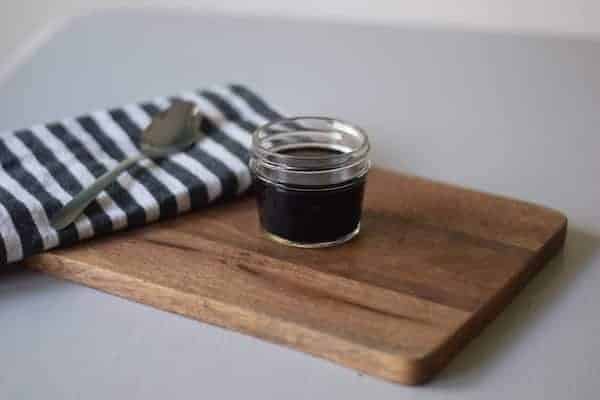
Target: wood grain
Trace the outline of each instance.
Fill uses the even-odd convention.
[[[285,247],[265,239],[260,233],[253,199],[246,198],[143,228],[84,243],[31,258],[27,265],[57,276],[162,309],[280,343],[370,374],[405,384],[422,384],[438,371],[511,300],[520,287],[562,247],[566,233],[566,218],[558,212],[539,206],[376,169],[369,176],[361,234],[354,240],[340,247],[310,250]]]

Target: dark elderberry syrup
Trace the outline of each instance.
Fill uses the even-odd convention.
[[[359,232],[363,197],[367,173],[370,165],[368,158],[369,145],[367,135],[357,127],[339,120],[323,117],[297,117],[270,122],[258,129],[253,136],[250,166],[253,176],[261,226],[269,238],[288,245],[302,247],[323,247],[341,244],[349,240]]]
[[[261,224],[267,232],[279,238],[299,244],[330,243],[352,236],[359,230],[365,181],[364,175],[345,182],[324,186],[314,186],[286,185],[269,182],[259,178],[255,179],[255,187]],[[323,156],[340,153],[334,150],[324,149],[293,149],[281,153],[306,156]]]

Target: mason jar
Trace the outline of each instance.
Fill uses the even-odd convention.
[[[351,239],[359,233],[363,199],[367,174],[370,166],[368,137],[362,129],[345,121],[324,117],[295,117],[272,121],[258,128],[253,135],[250,163],[256,196],[261,227],[268,237],[283,244],[300,247],[325,247],[341,244]]]

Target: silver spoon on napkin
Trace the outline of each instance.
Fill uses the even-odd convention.
[[[105,173],[98,178],[91,185],[80,192],[51,218],[51,226],[57,230],[65,228],[78,218],[89,204],[111,183],[123,172],[137,162],[146,158],[160,158],[182,150],[199,140],[201,135],[199,114],[194,115],[194,104],[176,99],[169,108],[155,116],[150,123],[142,133],[140,143],[141,153],[128,158],[122,161],[113,169]]]

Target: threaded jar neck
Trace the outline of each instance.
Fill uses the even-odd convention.
[[[281,119],[270,122],[257,129],[253,135],[250,165],[252,172],[259,178],[273,183],[310,188],[337,185],[365,175],[369,168],[368,152],[370,148],[368,138],[364,131],[356,126],[337,119],[322,117],[295,117]]]

